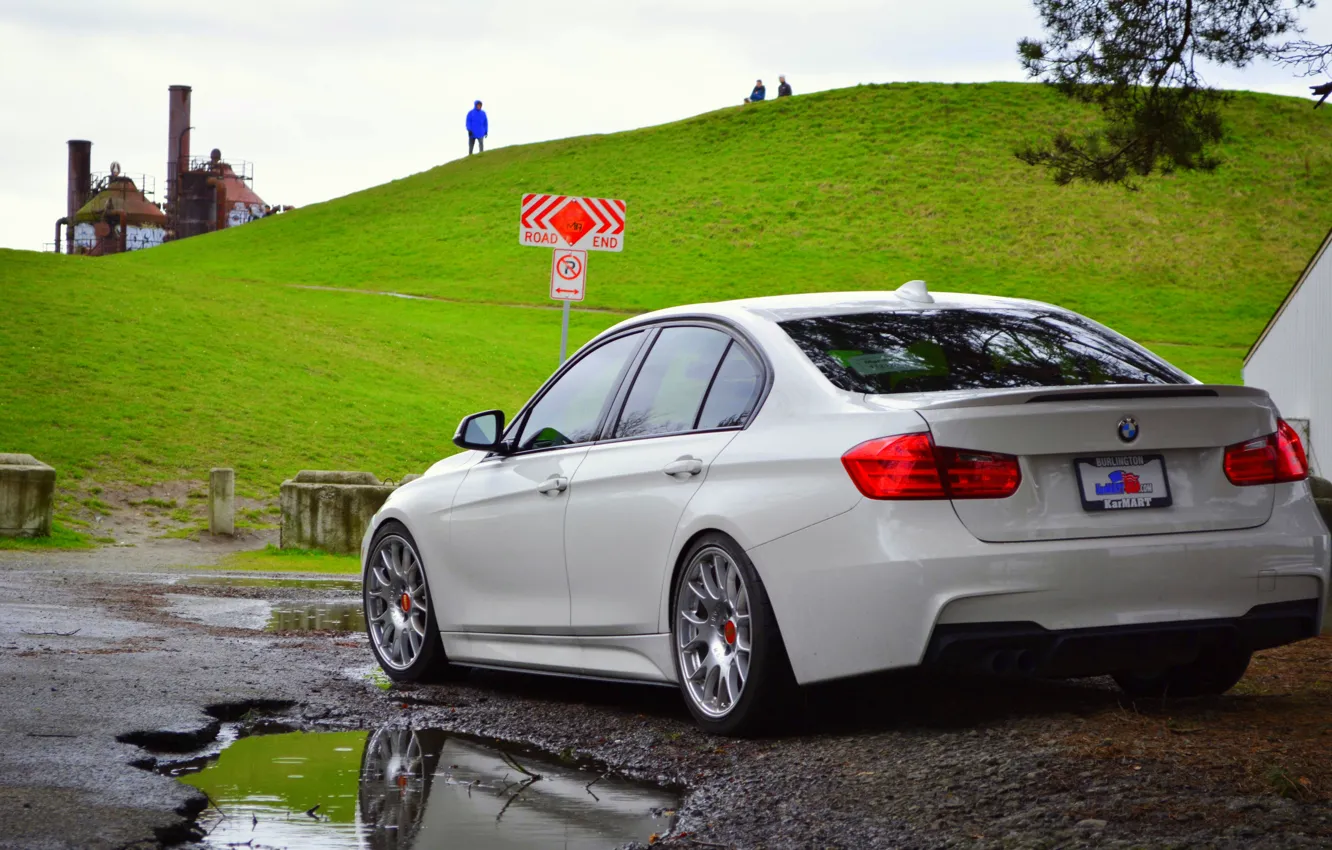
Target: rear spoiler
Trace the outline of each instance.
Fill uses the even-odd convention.
[[[1056,402],[1101,401],[1118,401],[1179,398],[1236,398],[1264,402],[1269,400],[1268,393],[1262,389],[1226,384],[1204,385],[1200,384],[1180,385],[1128,384],[1120,385],[1053,387],[1032,387],[1015,389],[971,390],[927,393],[891,394],[867,394],[864,399],[874,405],[894,408],[927,409],[961,408]]]
[[[1172,389],[1165,391],[1155,391],[1136,388],[1127,390],[1080,390],[1072,392],[1049,392],[1031,396],[1023,403],[1034,403],[1060,401],[1112,400],[1127,399],[1205,397],[1215,398],[1220,396],[1215,389],[1201,388],[1192,388]]]

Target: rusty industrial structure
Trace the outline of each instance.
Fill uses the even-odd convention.
[[[121,172],[119,164],[113,162],[108,174],[91,173],[91,142],[84,140],[70,140],[66,215],[56,221],[56,251],[60,250],[62,234],[66,252],[96,256],[159,245],[165,237],[166,215],[149,198],[152,192],[152,179],[142,175],[137,182]]]
[[[57,220],[55,250],[73,254],[100,255],[152,247],[166,241],[194,236],[244,224],[284,208],[269,207],[253,190],[253,170],[249,162],[226,162],[217,148],[207,158],[190,156],[190,134],[191,86],[175,85],[169,87],[167,173],[164,205],[152,202],[152,180],[142,176],[138,182],[122,174],[116,162],[108,174],[95,176],[91,171],[91,140],[69,140],[68,185],[65,216]]]

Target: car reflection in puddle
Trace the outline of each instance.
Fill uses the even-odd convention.
[[[336,602],[302,603],[276,602],[272,604],[271,615],[265,630],[273,632],[364,632],[365,624],[363,607],[359,601],[354,603]]]
[[[406,850],[440,846],[476,848],[606,848],[670,832],[679,798],[671,789],[606,777],[546,758],[512,753],[440,731],[385,728],[375,732],[291,733],[242,737],[223,750],[217,759],[179,779],[206,792],[214,805],[201,820],[209,832],[206,847],[356,848]]]

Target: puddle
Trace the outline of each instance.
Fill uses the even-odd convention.
[[[182,595],[172,594],[164,609],[169,613],[180,618],[202,623],[209,626],[257,630],[265,628],[270,619],[270,605],[267,601],[255,599]]]
[[[207,765],[178,768],[180,780],[206,792],[215,805],[200,820],[209,833],[204,847],[366,848],[370,850],[417,850],[447,846],[487,850],[533,848],[606,848],[670,832],[680,797],[669,789],[610,778],[552,760],[512,753],[432,729],[384,728],[372,733],[361,731],[258,735],[235,740]]]
[[[309,578],[285,578],[281,579],[242,577],[193,576],[170,582],[174,585],[188,587],[272,588],[292,588],[360,592],[362,582],[355,580]]]
[[[216,627],[262,630],[275,633],[364,632],[365,623],[361,601],[334,601],[300,602],[227,597],[209,597],[173,594],[163,610],[175,616]]]
[[[272,613],[265,630],[272,632],[313,632],[332,631],[363,632],[366,628],[362,604],[359,600],[355,602],[332,602],[302,603],[280,602],[272,603]]]

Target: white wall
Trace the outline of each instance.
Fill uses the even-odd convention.
[[[1302,285],[1286,305],[1243,369],[1244,384],[1268,390],[1284,418],[1309,419],[1310,441],[1306,447],[1314,473],[1324,477],[1332,476],[1332,252],[1326,243]]]

